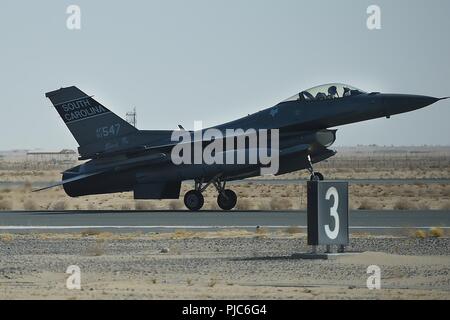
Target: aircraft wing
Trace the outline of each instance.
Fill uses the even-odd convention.
[[[158,150],[164,152],[170,151],[170,149],[179,144],[202,143],[203,147],[207,144],[212,142],[212,141],[221,139],[225,140],[229,138],[237,138],[245,136],[246,137],[252,134],[236,134],[225,136],[218,138],[213,138],[198,140],[193,140],[192,137],[193,131],[184,131],[188,134],[190,134],[192,141],[187,142],[171,141],[167,143],[160,144],[154,145],[142,145],[126,149],[119,150],[111,152],[101,152],[93,154],[86,155],[78,159],[83,160],[98,158],[104,158],[111,157],[119,155],[138,155],[149,151],[153,151]]]

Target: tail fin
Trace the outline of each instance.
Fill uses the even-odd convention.
[[[46,93],[46,97],[49,98],[70,131],[80,146],[79,150],[81,155],[83,155],[106,152],[111,149],[119,149],[128,143],[125,137],[129,135],[137,133],[139,130],[112,112],[95,100],[74,86]]]

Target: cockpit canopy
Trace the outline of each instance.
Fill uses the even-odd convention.
[[[312,88],[301,92],[283,101],[283,102],[300,100],[301,101],[306,101],[321,100],[341,98],[346,97],[353,96],[361,94],[366,92],[349,85],[337,83],[328,84],[317,86]]]

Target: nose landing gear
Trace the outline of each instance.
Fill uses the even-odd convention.
[[[324,176],[319,172],[314,172],[310,177],[310,181],[320,181],[324,180]]]
[[[310,181],[320,181],[324,180],[324,175],[319,172],[315,172],[313,167],[310,155],[308,155],[308,159],[309,167],[307,168],[311,175],[310,176]]]

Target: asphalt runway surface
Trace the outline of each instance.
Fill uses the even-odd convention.
[[[172,231],[181,229],[192,230],[243,229],[255,230],[256,226],[269,229],[285,229],[292,226],[306,227],[307,223],[306,211],[233,211],[229,212],[217,211],[202,211],[198,212],[182,211],[89,211],[43,212],[18,212],[0,212],[0,232],[25,232],[29,231],[48,232],[67,232],[94,229],[123,232],[130,231],[150,231],[157,232]],[[450,229],[450,211],[374,211],[356,210],[349,213],[349,224],[351,232],[367,232],[395,234],[399,229],[428,229],[434,227],[440,227],[444,229]]]

